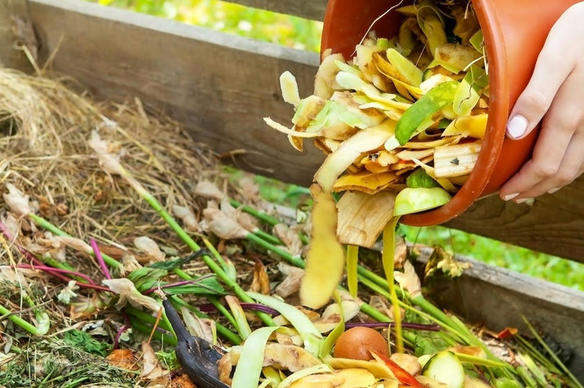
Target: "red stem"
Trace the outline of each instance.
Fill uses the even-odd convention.
[[[111,279],[112,278],[103,258],[99,248],[96,241],[94,239],[90,239],[90,244],[94,252],[96,258],[99,264],[104,275],[107,279]]]

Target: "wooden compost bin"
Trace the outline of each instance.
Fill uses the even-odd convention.
[[[261,119],[266,113],[284,123],[293,112],[281,101],[278,78],[283,71],[289,70],[296,75],[303,95],[310,94],[318,61],[318,54],[286,48],[122,10],[104,7],[79,0],[0,0],[0,64],[32,72],[22,50],[14,49],[23,44],[38,52],[40,64],[57,50],[52,62],[53,69],[80,81],[99,97],[115,99],[138,95],[145,103],[161,108],[188,128],[196,140],[207,143],[219,152],[247,150],[235,159],[238,167],[289,182],[307,184],[322,159],[320,152],[312,148],[303,154],[295,152],[284,138],[266,128]],[[584,380],[584,294],[570,289],[473,261],[473,267],[461,278],[445,283],[433,297],[441,306],[456,312],[472,322],[483,323],[494,331],[511,325],[523,329],[522,314],[563,345],[574,350],[576,355],[570,366],[579,379]],[[494,196],[479,202],[449,226],[543,252],[584,262],[584,178],[554,195],[542,197],[532,207],[503,202]],[[327,0],[233,0],[238,3],[318,20],[322,20]],[[21,21],[19,29],[11,28],[15,19]]]

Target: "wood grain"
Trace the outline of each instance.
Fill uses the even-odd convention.
[[[541,331],[550,336],[566,348],[574,351],[574,358],[568,366],[580,380],[584,381],[584,314],[584,294],[561,286],[515,273],[504,269],[491,266],[462,257],[457,257],[458,260],[469,262],[473,265],[463,276],[454,280],[443,280],[430,285],[430,295],[441,307],[456,312],[471,322],[484,325],[491,330],[498,331],[508,327],[516,327],[524,334],[529,333],[521,317],[524,316]],[[431,253],[431,249],[423,249],[418,261],[425,263]]]
[[[462,216],[452,221],[448,226],[529,248],[534,250],[584,262],[584,201],[582,201],[582,193],[584,189],[584,178],[581,179],[552,196],[548,195],[538,198],[533,206],[506,203],[495,197],[485,199],[477,203]]]
[[[309,19],[318,20],[323,20],[327,3],[327,0],[226,0],[229,2],[236,3],[252,7],[264,9],[276,12],[298,16]]]
[[[25,0],[3,0],[0,4],[0,65],[23,69],[28,71],[32,69],[23,52],[17,48],[22,37],[16,36],[14,24],[17,18],[25,23],[27,19],[27,5]]]
[[[172,21],[75,0],[34,0],[29,2],[30,16],[43,43],[42,55],[46,57],[62,41],[54,63],[55,70],[73,77],[89,87],[92,92],[101,97],[121,99],[127,96],[138,96],[147,104],[156,106],[184,124],[195,140],[209,144],[219,153],[241,150],[247,152],[233,158],[237,167],[285,180],[308,184],[317,166],[323,158],[320,152],[310,146],[303,156],[291,149],[285,136],[279,136],[262,122],[262,118],[267,115],[286,124],[293,113],[292,107],[282,102],[279,89],[279,74],[289,69],[297,76],[302,94],[312,93],[314,72],[318,59],[317,55],[216,32]]]
[[[297,77],[302,95],[310,94],[318,60],[317,55],[216,32],[171,21],[74,0],[29,0],[29,13],[42,44],[41,56],[47,56],[62,42],[54,63],[55,70],[73,77],[89,87],[97,96],[119,99],[129,96],[138,96],[147,104],[162,109],[185,125],[196,140],[205,142],[221,153],[245,149],[245,154],[234,156],[234,162],[240,168],[275,177],[283,181],[307,185],[322,159],[321,154],[310,146],[305,155],[292,150],[285,137],[266,128],[261,119],[265,115],[270,115],[279,122],[288,123],[293,110],[281,101],[278,77],[285,70],[291,70]],[[584,203],[581,199],[584,188],[584,180],[580,180],[555,195],[537,200],[534,206],[507,204],[494,197],[479,202],[465,214],[452,222],[449,226],[540,251],[584,262]]]

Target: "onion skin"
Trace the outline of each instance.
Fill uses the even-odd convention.
[[[334,353],[334,358],[343,358],[361,360],[367,361],[372,359],[371,352],[374,352],[389,357],[389,352],[388,345],[384,337],[377,331],[373,329],[364,327],[355,327],[343,333],[336,342]]]

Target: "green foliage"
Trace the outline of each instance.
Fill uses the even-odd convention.
[[[117,387],[134,387],[139,379],[139,374],[110,366],[104,358],[93,353],[89,353],[78,347],[70,345],[66,340],[51,339],[37,342],[30,342],[27,346],[20,349],[13,347],[12,352],[7,355],[0,366],[0,386],[11,387],[75,387],[83,385]]]
[[[109,344],[100,342],[95,339],[85,332],[78,330],[74,329],[66,332],[64,336],[64,341],[71,346],[82,350],[88,353],[99,355],[103,357],[107,356],[110,348]]]
[[[215,30],[290,47],[318,52],[320,47],[320,37],[323,23],[290,16],[228,3],[216,0],[87,0],[105,5],[119,7],[209,28]]]

